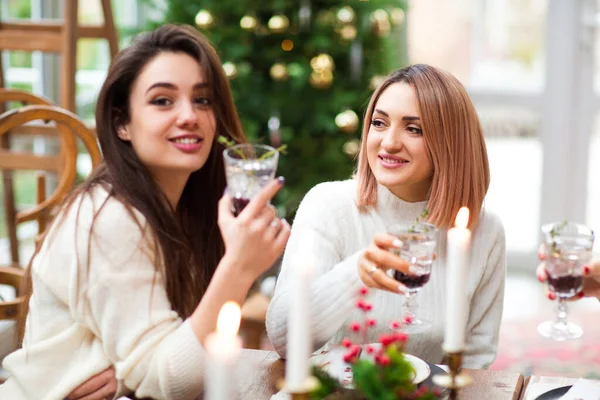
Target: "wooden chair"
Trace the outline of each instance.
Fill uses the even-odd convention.
[[[39,225],[39,234],[43,233],[54,209],[66,196],[75,184],[77,168],[77,137],[81,139],[91,157],[92,165],[96,166],[100,161],[101,157],[99,149],[94,136],[77,116],[58,107],[46,105],[31,105],[8,111],[0,115],[0,137],[29,122],[39,120],[56,123],[56,132],[60,135],[61,149],[59,156],[43,156],[24,153],[17,153],[5,148],[0,149],[0,170],[4,171],[25,170],[33,170],[53,172],[58,173],[58,183],[56,188],[50,196],[46,198],[45,187],[45,175],[37,175],[37,194],[36,205],[31,209],[17,212],[7,209],[6,221],[15,226],[26,221],[37,220]],[[11,253],[17,257],[13,257],[13,264],[18,261],[18,251],[14,251],[16,240],[16,233],[11,231]],[[6,207],[15,205],[13,199],[6,198]],[[11,98],[8,94],[0,99],[5,100]]]
[[[71,190],[75,183],[77,162],[77,137],[81,139],[91,157],[92,165],[96,167],[102,158],[95,138],[80,119],[75,115],[58,107],[46,105],[30,105],[8,111],[0,115],[0,137],[31,121],[41,120],[47,123],[51,121],[56,122],[56,130],[61,140],[61,153],[57,156],[45,156],[15,152],[8,149],[0,149],[0,170],[4,171],[25,170],[33,170],[53,172],[58,173],[58,183],[56,188],[47,198],[45,190],[45,175],[38,175],[37,182],[36,204],[30,209],[6,215],[7,221],[15,227],[21,223],[34,220],[38,220],[38,235],[43,233],[56,208]],[[18,289],[18,277],[23,275],[13,259],[12,265],[7,269],[0,270],[0,282],[4,281]],[[0,305],[0,319],[6,317],[11,318],[17,314],[13,311],[19,306],[5,302]],[[18,242],[11,242],[11,249],[18,246]],[[9,235],[16,240],[16,231]],[[10,98],[6,96],[1,99]]]
[[[1,115],[9,118],[1,120],[6,124],[10,121],[14,126],[9,128],[7,124],[0,134],[0,168],[3,178],[3,194],[4,210],[10,246],[11,262],[14,266],[19,264],[17,224],[34,219],[38,219],[39,233],[44,232],[49,217],[30,209],[29,213],[34,212],[35,218],[27,213],[17,213],[14,198],[12,175],[13,169],[32,170],[41,170],[57,172],[61,178],[59,186],[52,197],[46,199],[45,186],[45,174],[38,174],[37,178],[36,203],[40,209],[46,209],[50,206],[54,206],[61,201],[67,191],[72,187],[76,177],[76,161],[77,151],[75,137],[64,121],[56,126],[50,126],[46,123],[32,124],[26,123],[38,119],[31,110],[22,109],[17,115],[12,115],[17,111],[13,110]],[[59,136],[61,143],[59,156],[37,156],[30,154],[18,154],[9,150],[9,137],[15,137],[21,135],[40,135],[46,137]],[[52,102],[45,98],[37,96],[25,91],[0,88],[0,106],[12,102],[28,105],[52,106]],[[92,163],[99,161],[99,151],[93,134],[86,129],[82,129],[78,134],[92,157]],[[71,115],[66,119],[73,117],[80,122],[76,116]],[[43,113],[47,112],[39,109]]]

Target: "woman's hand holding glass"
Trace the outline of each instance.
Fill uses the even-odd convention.
[[[368,287],[385,290],[395,293],[399,293],[404,294],[407,290],[406,286],[389,276],[386,272],[391,269],[405,273],[408,273],[409,263],[398,256],[390,252],[389,249],[394,247],[399,248],[403,244],[395,237],[386,233],[381,233],[376,235],[373,241],[360,257],[358,263],[358,269],[359,275],[364,284]]]
[[[253,281],[274,264],[283,252],[290,234],[290,225],[283,219],[278,218],[274,207],[268,203],[283,186],[285,180],[281,177],[273,180],[258,193],[240,213],[236,218],[232,211],[232,201],[229,195],[225,194],[219,202],[219,215],[218,222],[225,245],[225,254],[223,258],[229,260],[228,264],[237,267],[242,275]]]
[[[600,256],[596,256],[589,265],[583,268],[583,288],[579,293],[571,298],[571,301],[585,297],[596,297],[600,302]],[[544,261],[545,258],[543,248],[541,246],[538,256],[541,262],[538,266],[536,272],[539,281],[543,283],[547,283],[548,276],[546,270],[546,265]],[[552,300],[556,299],[556,293],[548,286],[546,286],[546,294],[548,298]]]

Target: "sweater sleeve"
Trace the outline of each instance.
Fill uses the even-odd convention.
[[[195,335],[189,322],[183,322],[171,308],[162,278],[155,270],[153,261],[156,254],[151,249],[148,238],[122,204],[113,199],[108,201],[96,219],[90,247],[88,276],[89,288],[83,292],[84,299],[73,310],[77,320],[89,326],[100,339],[105,353],[115,366],[117,379],[139,398],[151,397],[157,399],[182,399],[193,398],[202,392],[205,353]]]
[[[348,209],[348,204],[332,191],[333,187],[329,183],[319,185],[312,189],[303,200],[297,212],[293,225],[291,235],[286,248],[274,295],[267,312],[266,326],[268,335],[275,349],[281,357],[285,357],[287,336],[287,318],[290,308],[290,287],[293,281],[293,268],[304,268],[309,261],[314,267],[314,278],[310,289],[311,325],[314,351],[323,346],[338,330],[354,309],[358,291],[363,285],[357,270],[357,262],[363,250],[361,250],[344,258],[343,243],[339,239],[352,232],[352,228],[348,222],[351,218]]]
[[[501,222],[496,218],[497,228],[490,230],[496,232],[482,277],[471,299],[471,308],[467,325],[467,346],[464,367],[469,368],[487,368],[492,364],[496,357],[503,306],[506,271],[505,235]]]

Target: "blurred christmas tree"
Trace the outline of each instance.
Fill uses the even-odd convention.
[[[360,122],[370,94],[383,77],[406,63],[404,19],[407,0],[167,0],[163,20],[152,22],[153,26],[164,23],[186,23],[194,25],[211,40],[217,49],[230,80],[235,101],[249,140],[279,146],[282,142],[288,145],[287,155],[281,156],[278,173],[286,177],[286,185],[277,198],[278,205],[288,217],[293,215],[301,199],[310,188],[323,181],[345,179],[351,176],[359,146]]]

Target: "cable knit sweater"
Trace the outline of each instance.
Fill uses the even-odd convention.
[[[93,216],[109,195],[104,189],[98,187],[89,195],[81,196],[67,213],[63,223],[52,228],[33,264],[33,289],[23,348],[5,358],[4,367],[12,375],[0,388],[0,399],[23,400],[60,400],[92,376],[114,364],[120,385],[119,396],[133,390],[138,398],[149,397],[156,399],[188,399],[199,395],[202,390],[205,353],[188,322],[183,322],[171,308],[164,285],[152,262],[154,254],[149,247],[148,235],[144,235],[122,203],[110,197],[94,223],[94,231],[88,253],[89,232]],[[137,217],[143,225],[145,219],[137,212]]]
[[[362,316],[355,306],[358,292],[363,285],[357,270],[358,258],[378,232],[386,232],[386,228],[401,222],[413,222],[423,211],[428,202],[408,203],[398,198],[383,186],[378,186],[378,206],[369,208],[367,212],[361,213],[355,203],[356,181],[347,181],[322,183],[312,189],[303,200],[296,215],[273,298],[267,313],[267,333],[277,352],[284,358],[286,353],[287,317],[290,305],[291,268],[308,259],[307,252],[313,251],[309,259],[315,263],[315,277],[310,292],[312,319],[311,326],[315,350],[337,344],[345,337],[353,337],[348,327],[352,321],[361,320]],[[468,293],[470,310],[467,326],[467,348],[463,366],[473,368],[487,368],[495,359],[502,312],[506,267],[504,229],[499,219],[488,211],[482,211],[479,222],[472,235],[472,250],[469,271]],[[418,316],[432,322],[432,328],[426,332],[410,335],[405,351],[432,363],[442,363],[444,353],[442,349],[446,291],[446,231],[440,231],[437,250],[438,258],[433,267],[430,281],[420,290]],[[382,332],[389,332],[389,322],[401,319],[404,296],[379,290],[371,290],[369,295],[374,309],[369,316],[377,321],[376,327],[371,329],[368,340],[374,343]]]

